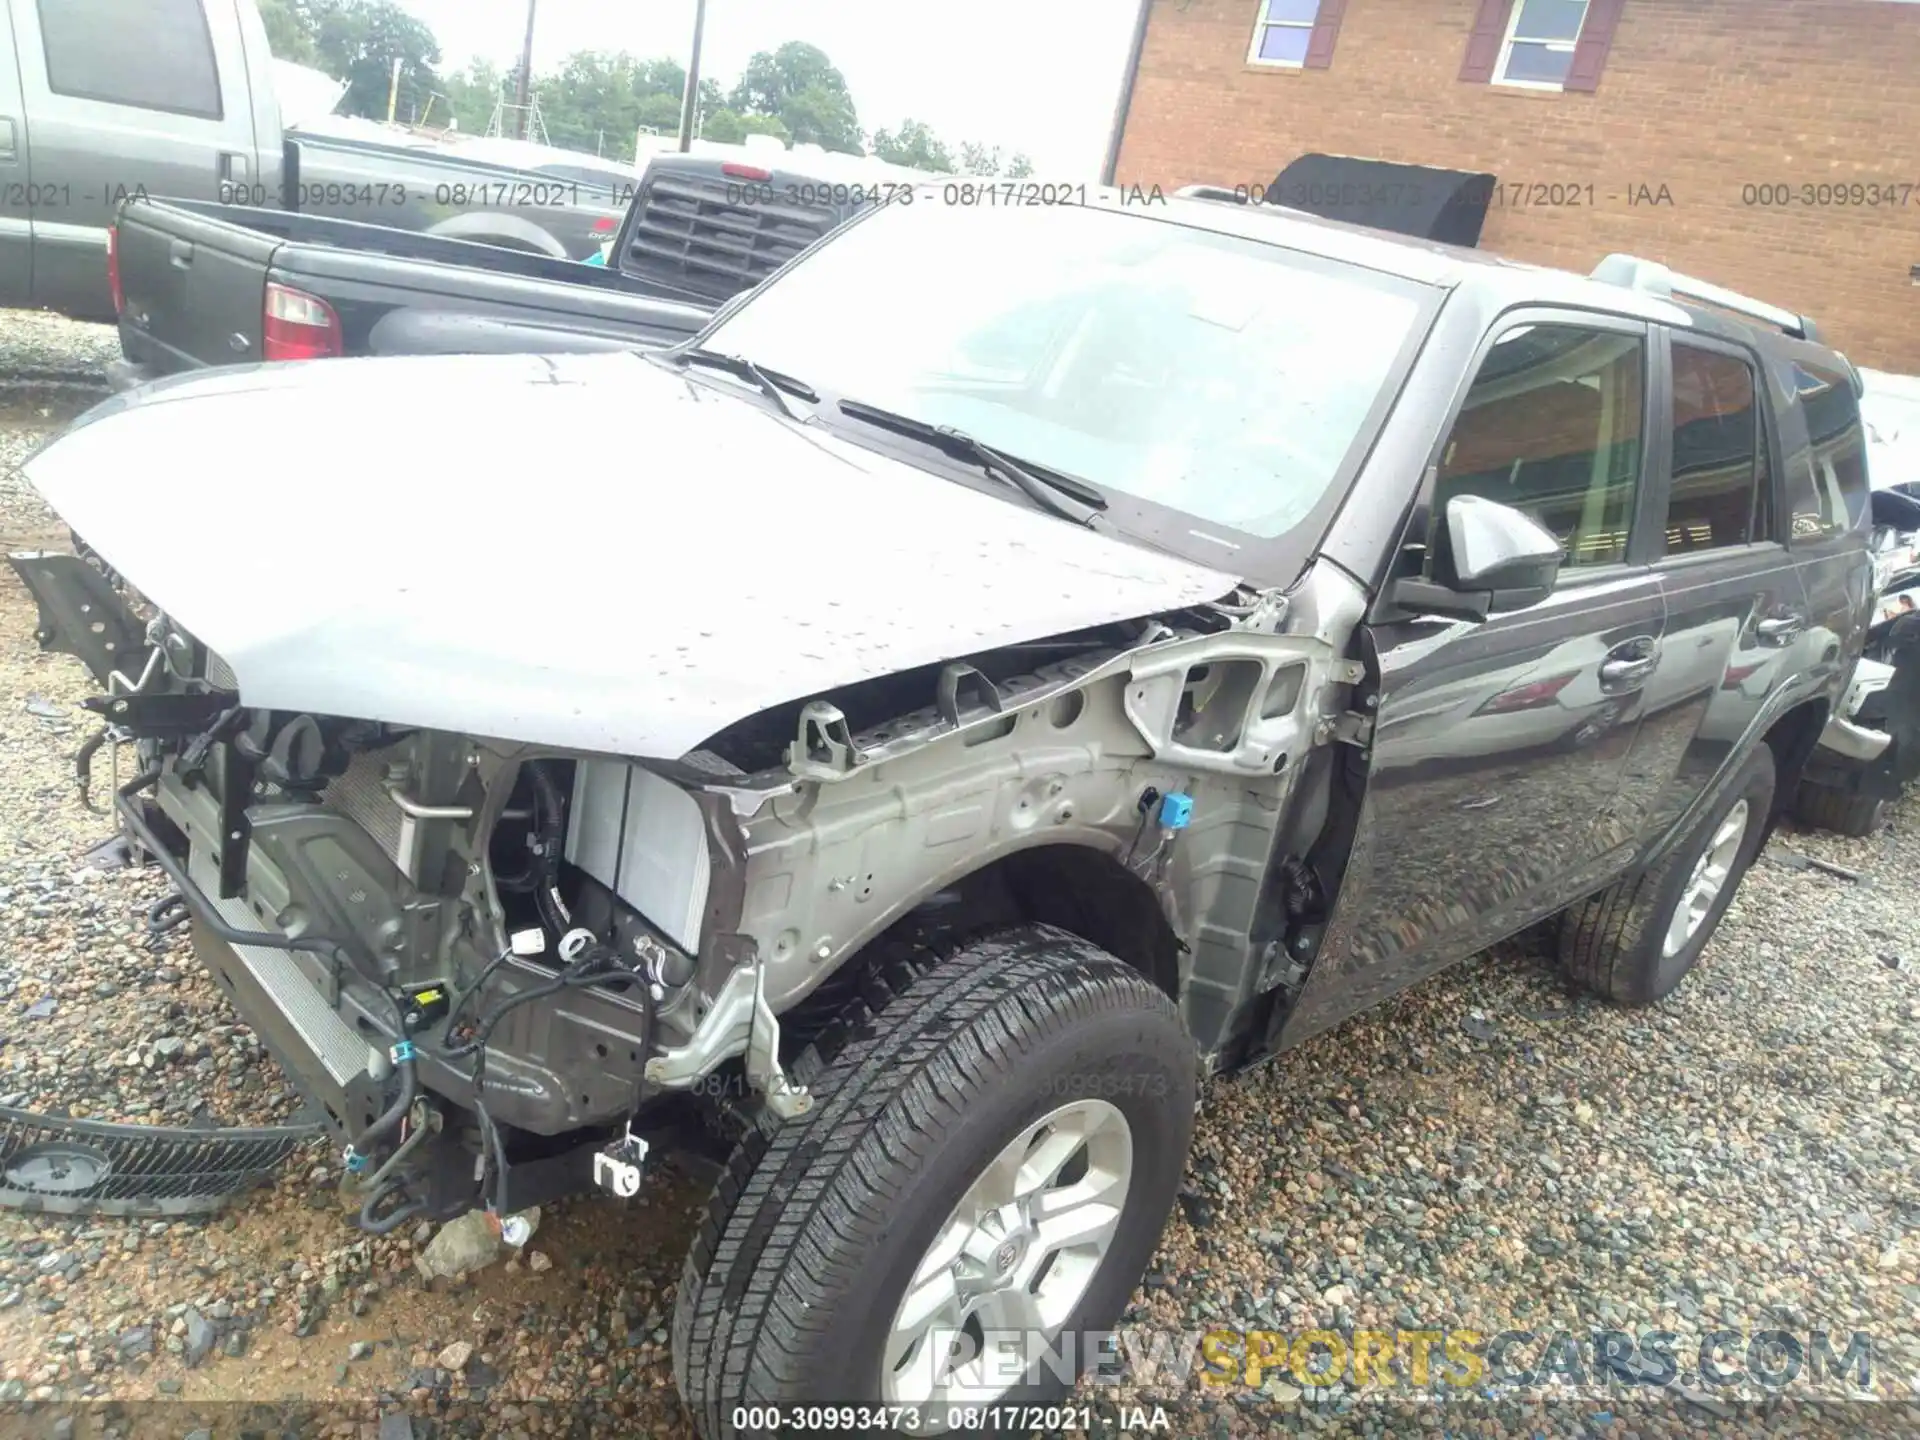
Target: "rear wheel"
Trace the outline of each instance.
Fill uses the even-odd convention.
[[[1772,750],[1762,743],[1743,761],[1721,796],[1662,861],[1569,908],[1560,919],[1559,952],[1571,976],[1587,988],[1622,1005],[1647,1006],[1669,995],[1697,962],[1764,838],[1776,782]]]
[[[1153,1252],[1182,1176],[1197,1092],[1197,1055],[1168,998],[1141,975],[1084,941],[1050,926],[1024,926],[968,943],[942,960],[929,956],[887,967],[794,1067],[816,1099],[803,1117],[754,1129],[733,1156],[684,1267],[672,1329],[676,1381],[706,1440],[771,1432],[769,1406],[897,1407],[914,1434],[940,1431],[945,1407],[1056,1401],[1095,1358],[1090,1339],[1113,1326]]]
[[[1885,799],[1802,781],[1795,793],[1794,818],[1806,826],[1856,838],[1872,835],[1879,829],[1886,809]]]

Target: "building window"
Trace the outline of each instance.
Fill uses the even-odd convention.
[[[1495,83],[1546,89],[1560,89],[1566,84],[1591,0],[1523,0],[1515,6],[1494,76]]]
[[[1323,0],[1260,0],[1260,9],[1249,58],[1251,64],[1300,68],[1305,65],[1315,25]]]

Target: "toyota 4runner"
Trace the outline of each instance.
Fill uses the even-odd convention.
[[[672,1327],[676,1377],[704,1435],[753,1432],[787,1403],[832,1402],[916,1431],[1063,1390],[1136,1286],[1177,1193],[1203,1077],[1254,1064],[1513,932],[1551,919],[1576,980],[1624,1005],[1657,1003],[1695,966],[1847,685],[1867,620],[1866,483],[1855,371],[1800,317],[1625,256],[1577,277],[1201,195],[1000,208],[950,206],[933,189],[850,221],[667,353],[372,360],[223,370],[114,396],[31,460],[26,473],[84,546],[14,560],[41,605],[41,640],[92,667],[123,827],[179,888],[204,963],[340,1136],[370,1230],[485,1207],[510,1237],[524,1206],[587,1185],[631,1196],[661,1153],[719,1145],[723,1170],[685,1266]]]

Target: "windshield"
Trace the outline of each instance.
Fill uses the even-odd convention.
[[[749,301],[704,342],[832,393],[961,431],[1022,460],[1264,540],[1282,536],[1312,513],[1358,448],[1372,412],[1409,343],[1430,292],[1410,282],[1277,246],[1118,211],[1078,206],[976,208],[947,205],[925,192],[849,228]]]

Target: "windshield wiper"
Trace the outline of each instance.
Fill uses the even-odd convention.
[[[683,364],[700,364],[716,369],[752,384],[777,406],[788,419],[800,419],[786,399],[786,394],[794,394],[810,402],[819,401],[818,393],[802,382],[778,372],[769,372],[745,357],[699,348],[693,348],[674,352],[671,357]]]
[[[1108,500],[1100,491],[1082,481],[1050,472],[1044,473],[954,427],[933,424],[855,400],[839,400],[838,410],[855,419],[926,441],[954,458],[970,461],[984,472],[1005,480],[1043,510],[1079,525],[1097,528],[1104,522],[1100,512],[1107,508]]]

